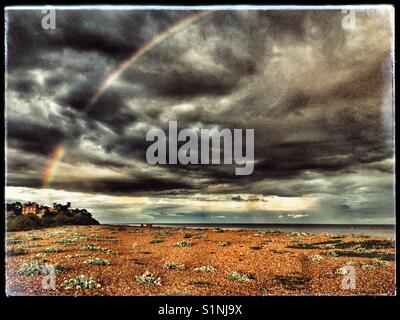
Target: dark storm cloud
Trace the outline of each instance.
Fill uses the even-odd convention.
[[[173,189],[190,189],[191,185],[175,180],[169,180],[161,177],[141,176],[131,176],[133,177],[126,176],[125,180],[121,179],[118,180],[114,179],[97,179],[92,181],[88,180],[83,182],[80,179],[56,182],[52,186],[55,188],[70,191],[78,190],[85,192],[103,193],[115,195],[136,195],[145,194],[149,191],[157,191]]]
[[[51,153],[56,145],[63,141],[66,136],[64,132],[61,129],[54,126],[42,126],[36,123],[28,121],[24,122],[16,122],[9,118],[8,123],[8,145],[11,147],[20,149],[26,152],[35,153],[43,155],[47,155]]]
[[[11,72],[19,67],[30,68],[44,66],[54,66],[54,61],[48,60],[46,53],[57,52],[61,55],[66,48],[82,53],[94,52],[119,61],[124,59],[139,48],[150,38],[164,29],[190,14],[190,12],[173,12],[166,14],[155,11],[140,11],[136,12],[120,11],[109,12],[101,10],[56,10],[57,32],[52,31],[44,32],[41,26],[41,22],[44,15],[40,10],[20,10],[8,12],[8,48],[11,54],[7,56]],[[33,55],[36,59],[31,59]]]
[[[52,186],[60,189],[113,194],[165,196],[192,194],[236,194],[231,201],[256,201],[263,195],[299,197],[324,193],[327,212],[339,211],[362,216],[361,211],[372,212],[375,208],[353,189],[355,180],[360,179],[358,187],[369,184],[362,177],[382,175],[384,179],[371,189],[370,199],[378,200],[382,192],[390,192],[392,183],[390,177],[393,171],[392,93],[391,28],[389,15],[370,15],[358,13],[356,30],[343,30],[341,10],[251,11],[217,11],[206,15],[172,34],[149,50],[117,77],[89,108],[89,103],[107,76],[122,62],[160,33],[193,14],[186,11],[145,11],[57,10],[57,30],[44,31],[41,27],[42,11],[12,10],[7,12],[8,23],[7,44],[8,54],[7,101],[8,147],[14,151],[9,156],[9,185],[39,187],[43,170],[56,146],[62,143],[66,151],[63,159],[64,173]],[[151,167],[145,162],[146,130],[156,127],[166,130],[168,120],[178,120],[179,128],[255,128],[255,168],[252,176],[238,177],[234,175],[234,166],[177,166]],[[252,200],[240,196],[244,193],[253,193]],[[80,179],[65,173],[81,172]],[[358,199],[354,203],[347,199],[348,193]],[[19,171],[29,171],[25,178]],[[389,207],[382,204],[386,213]]]

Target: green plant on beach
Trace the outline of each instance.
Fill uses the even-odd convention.
[[[178,242],[174,244],[174,247],[188,247],[192,246],[192,243],[191,243],[187,241],[181,241],[183,242]]]
[[[328,252],[321,253],[324,254],[325,256],[338,257],[338,254],[336,252],[332,251],[328,251]]]
[[[320,261],[324,260],[324,259],[321,255],[315,254],[314,255],[308,256],[308,260],[313,261]]]
[[[198,272],[206,272],[206,273],[218,271],[212,266],[203,266],[193,269],[193,271]]]
[[[20,244],[24,242],[24,240],[13,238],[8,238],[6,242],[8,246],[9,245],[16,244]]]
[[[228,275],[228,279],[231,280],[235,280],[245,282],[249,282],[253,280],[253,277],[249,276],[250,275],[241,274],[240,272],[234,271],[235,272],[230,272]]]
[[[169,269],[183,271],[187,269],[185,265],[184,264],[180,265],[178,265],[174,263],[167,263],[166,266],[167,269]]]
[[[65,245],[75,245],[76,243],[76,241],[68,239],[61,239],[63,240],[58,240],[54,242],[60,244]]]
[[[38,253],[35,255],[35,257],[42,258],[46,256],[47,256],[47,254],[42,252]]]
[[[12,248],[7,251],[6,254],[8,256],[18,256],[25,255],[29,252],[27,250],[21,247],[15,247],[17,248]]]
[[[32,241],[36,241],[43,240],[43,238],[41,237],[33,236],[33,238],[32,236],[30,240]]]
[[[161,286],[161,278],[159,277],[156,278],[153,274],[148,271],[145,272],[145,273],[140,276],[136,276],[136,281],[142,284],[151,285],[149,286],[154,285]]]
[[[37,275],[41,275],[44,269],[44,263],[40,260],[31,260],[33,261],[26,262],[22,264],[17,273],[20,275],[32,276]]]
[[[61,285],[61,287],[63,287],[66,289],[90,289],[101,288],[101,285],[92,277],[84,275],[79,275],[74,278],[69,279],[64,281]]]
[[[117,254],[118,252],[114,250],[98,246],[95,244],[84,244],[81,249],[81,250],[86,251],[94,251],[103,252],[109,254]]]
[[[86,251],[101,251],[101,247],[95,244],[89,243],[85,243],[87,244],[83,244],[83,247],[82,245],[81,250]]]
[[[279,235],[283,234],[283,232],[279,230],[268,230],[263,233],[267,234],[272,235],[276,236],[274,235]]]
[[[363,263],[363,261],[360,265],[362,269],[375,269],[377,267],[385,267],[389,266],[389,263],[386,261],[381,261],[377,260],[370,263]]]
[[[110,265],[110,261],[106,259],[96,258],[91,258],[89,259],[84,261],[84,263],[94,265]]]
[[[222,247],[226,247],[230,246],[230,242],[226,241],[222,241],[222,243],[221,241],[219,245]]]
[[[155,244],[164,242],[164,240],[160,239],[154,239],[149,242],[151,244]]]
[[[52,272],[52,269],[56,274],[65,273],[69,270],[67,267],[61,264],[57,264],[53,265],[49,264],[45,264],[43,260],[39,260],[35,259],[24,263],[22,264],[17,273],[20,275],[30,276],[41,275],[46,275]]]
[[[338,270],[337,268],[334,272],[334,274],[339,275],[343,275],[347,274],[346,270],[343,268],[339,268]]]
[[[31,244],[26,244],[21,246],[21,248],[26,248],[24,249],[33,248],[40,247],[40,245],[36,243],[29,243]]]

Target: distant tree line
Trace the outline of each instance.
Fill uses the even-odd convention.
[[[44,206],[34,202],[28,202],[23,204],[19,202],[15,202],[13,203],[7,203],[6,210],[7,210],[6,214],[7,230],[11,231],[31,229],[43,227],[48,227],[64,225],[95,225],[100,223],[92,217],[92,214],[85,209],[72,209],[70,201],[65,205],[54,202],[52,207]]]

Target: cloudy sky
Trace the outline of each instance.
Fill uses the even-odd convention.
[[[226,222],[301,223],[394,223],[393,131],[392,42],[392,9],[385,7],[378,10],[356,11],[354,28],[344,28],[342,22],[346,14],[339,10],[219,10],[206,12],[179,10],[56,10],[56,30],[43,30],[41,21],[44,15],[40,10],[7,10],[6,15],[7,31],[6,152],[7,168],[6,201],[36,201],[47,204],[70,201],[73,207],[86,207],[102,222]],[[233,165],[149,165],[145,158],[147,131],[152,128],[167,129],[169,120],[178,120],[178,128],[255,128],[255,165],[253,175],[236,177]]]

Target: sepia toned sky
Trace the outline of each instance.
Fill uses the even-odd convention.
[[[304,223],[394,223],[393,130],[394,107],[392,79],[393,9],[387,6],[377,9],[356,11],[354,28],[343,28],[342,21],[346,14],[340,10],[220,10],[205,12],[193,10],[56,10],[56,30],[43,30],[41,23],[44,14],[39,10],[6,10],[7,81],[6,102],[6,121],[7,201],[72,202],[72,207],[87,207],[100,222],[223,222]],[[255,128],[255,163],[253,175],[236,177],[233,165],[175,165],[151,166],[145,160],[147,130],[154,128],[167,129],[169,120],[178,120],[178,128]]]

